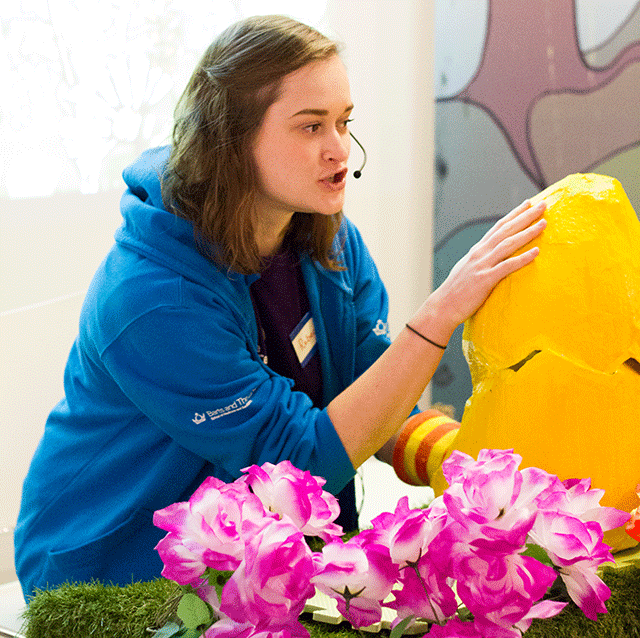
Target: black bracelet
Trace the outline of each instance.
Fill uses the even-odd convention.
[[[407,323],[405,325],[409,330],[417,335],[432,345],[442,350],[445,350],[447,346],[445,344],[444,346],[437,343],[433,341],[419,332]]]

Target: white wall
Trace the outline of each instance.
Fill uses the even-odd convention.
[[[378,0],[374,2],[329,0],[327,16],[332,32],[345,43],[344,58],[350,73],[355,110],[352,129],[367,149],[368,162],[361,179],[350,181],[345,211],[358,224],[388,286],[391,299],[391,328],[396,333],[429,292],[431,279],[431,218],[433,135],[432,52],[432,4],[423,0]],[[13,578],[11,533],[18,511],[21,485],[31,457],[41,435],[48,412],[61,397],[64,362],[76,332],[81,300],[93,273],[112,242],[113,233],[119,222],[118,202],[121,190],[108,190],[93,195],[69,194],[18,199],[0,198],[0,487],[0,582]],[[387,468],[373,460],[364,465],[366,492],[362,521],[394,505],[399,496],[410,491]],[[359,168],[362,154],[354,144],[351,165]],[[421,501],[425,492],[419,490],[413,501]]]
[[[69,350],[77,332],[78,317],[84,294],[93,274],[112,242],[113,233],[119,222],[118,204],[121,192],[94,195],[59,195],[47,198],[0,201],[0,487],[0,583],[13,576],[12,539],[11,531],[17,518],[21,486],[32,455],[42,433],[47,414],[62,396],[63,369]]]
[[[377,264],[390,296],[390,322],[392,335],[396,335],[431,290],[432,270],[432,219],[434,132],[433,71],[433,3],[422,0],[379,0],[375,2],[330,2],[331,22],[344,46],[343,57],[349,72],[352,95],[355,106],[351,129],[367,151],[368,160],[361,178],[349,184],[345,212],[358,225]],[[364,498],[360,518],[361,525],[365,525],[377,514],[394,508],[398,498],[406,494],[410,496],[410,504],[417,506],[428,501],[432,494],[428,488],[413,488],[399,481],[390,466],[371,458],[360,468],[364,481]],[[360,166],[361,154],[356,145],[352,145],[351,165],[355,168]],[[426,407],[429,396],[428,389],[421,403]]]

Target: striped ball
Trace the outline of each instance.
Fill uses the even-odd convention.
[[[432,409],[413,415],[402,431],[395,446],[393,454],[393,466],[399,478],[410,485],[430,485],[429,477],[433,475],[442,464],[446,452],[458,432],[460,424],[456,421],[438,410]]]

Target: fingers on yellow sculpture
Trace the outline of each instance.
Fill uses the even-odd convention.
[[[458,435],[451,446],[475,457],[482,448],[513,449],[524,458],[522,467],[537,466],[563,479],[591,477],[592,487],[606,490],[601,504],[631,512],[638,504],[635,488],[640,481],[640,223],[619,181],[596,174],[577,174],[566,177],[533,198],[532,202],[547,200],[547,228],[533,244],[541,247],[537,260],[501,282],[463,330],[463,349],[472,374],[473,393],[466,406]],[[621,528],[604,536],[615,551],[636,544]],[[440,470],[430,480],[437,493],[447,486]]]

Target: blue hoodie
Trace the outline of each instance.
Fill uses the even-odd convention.
[[[94,578],[120,584],[159,577],[162,566],[154,546],[165,533],[152,525],[153,511],[187,499],[209,474],[226,481],[236,480],[245,466],[289,459],[294,465],[327,479],[326,489],[337,494],[355,473],[325,409],[316,409],[306,395],[292,390],[293,382],[266,367],[257,353],[258,334],[248,287],[259,275],[245,276],[219,268],[196,250],[192,224],[166,211],[162,203],[160,178],[170,152],[167,147],[149,151],[123,173],[127,188],[121,206],[124,223],[116,233],[115,244],[93,278],[81,312],[79,334],[70,353],[64,376],[65,397],[51,413],[24,484],[21,509],[15,533],[16,569],[26,596],[35,589]],[[336,239],[343,243],[344,271],[328,271],[305,255],[300,256],[321,358],[325,406],[376,360],[389,344],[387,325],[387,296],[372,260],[356,228],[346,219]]]

